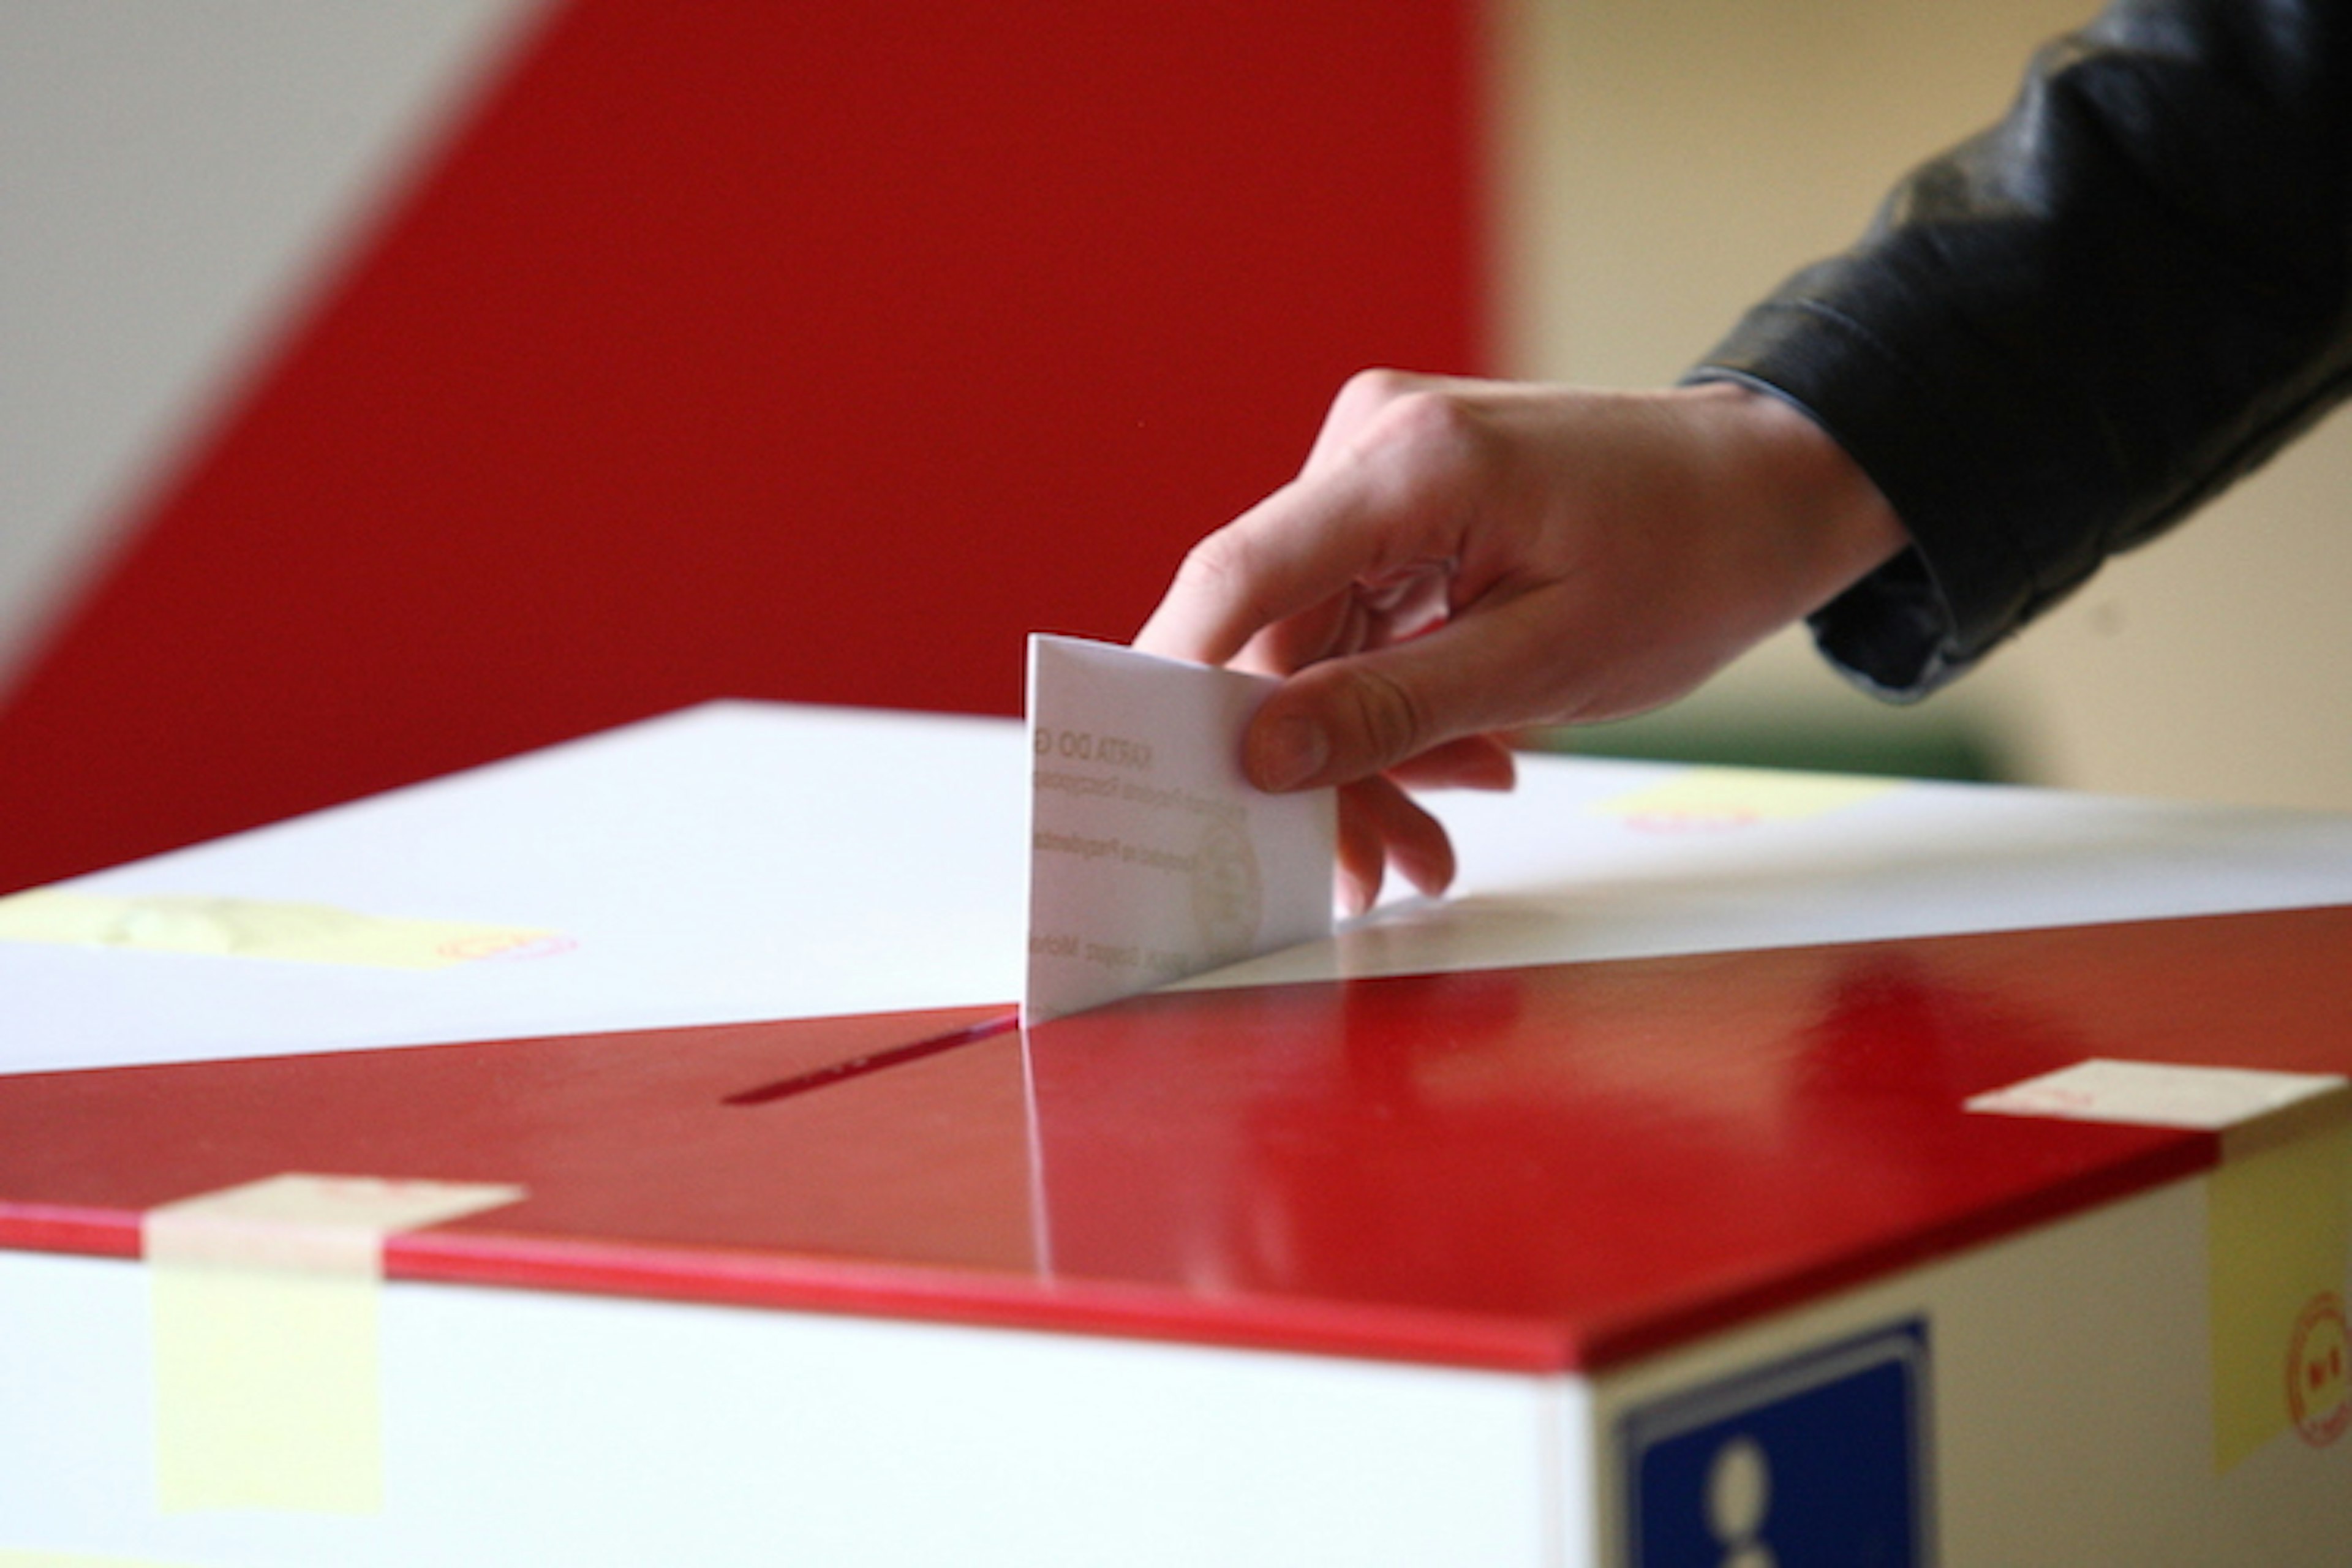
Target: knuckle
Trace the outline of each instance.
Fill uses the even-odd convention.
[[[1191,589],[1213,589],[1242,574],[1246,547],[1227,530],[1220,530],[1197,540],[1179,563],[1175,580],[1181,584]]]
[[[1424,386],[1393,399],[1384,410],[1381,422],[1390,438],[1420,449],[1442,453],[1471,450],[1483,437],[1483,422],[1474,403],[1459,393]]]
[[[1247,584],[1263,574],[1265,551],[1248,528],[1238,524],[1229,524],[1198,540],[1179,564],[1178,576],[1192,585],[1225,593]]]
[[[1481,475],[1492,473],[1498,459],[1490,422],[1475,398],[1459,391],[1437,386],[1421,386],[1395,397],[1367,423],[1359,449],[1360,457],[1388,471],[1392,482],[1446,494],[1476,484]]]
[[[1264,603],[1260,552],[1244,531],[1228,526],[1198,541],[1180,562],[1171,584],[1171,595],[1194,604],[1217,606],[1235,614],[1252,626],[1271,618]]]
[[[1409,395],[1422,384],[1422,378],[1391,368],[1374,367],[1358,371],[1343,384],[1335,402],[1342,405],[1368,410],[1381,407]]]

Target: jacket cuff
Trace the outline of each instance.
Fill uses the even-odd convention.
[[[1811,418],[1854,460],[1893,506],[1913,544],[1809,618],[1818,647],[1849,679],[1878,697],[1904,702],[1924,697],[1968,671],[2048,597],[2032,556],[1985,519],[2002,468],[1993,455],[1970,449],[1969,425],[1938,407],[1940,400],[1853,320],[1793,289],[1752,310],[1685,382],[1728,381],[1779,397]]]

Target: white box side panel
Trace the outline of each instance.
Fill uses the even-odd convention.
[[[1561,1472],[1563,1433],[1584,1430],[1580,1387],[1560,1380],[1093,1338],[517,1291],[393,1284],[382,1299],[384,1512],[372,1517],[155,1511],[153,1390],[144,1268],[128,1262],[0,1252],[0,1545],[177,1564],[648,1563],[1267,1564],[1469,1563],[1552,1568],[1574,1486]]]
[[[2217,1473],[2204,1180],[2186,1180],[1635,1365],[1595,1381],[1592,1438],[1599,1464],[1591,1550],[1599,1563],[1622,1563],[1626,1487],[1617,1436],[1626,1413],[1643,1405],[1890,1323],[1924,1317],[1932,1350],[1932,1507],[1944,1568],[2073,1568],[2106,1563],[2203,1568],[2221,1563],[2341,1568],[2352,1555],[2352,1438],[2316,1447],[2284,1429],[2241,1464]]]

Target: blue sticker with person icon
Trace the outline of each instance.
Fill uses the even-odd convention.
[[[1871,1568],[1923,1568],[1933,1562],[1928,1340],[1925,1321],[1910,1320],[1661,1398],[1630,1411],[1620,1423],[1629,1568],[1796,1568],[1808,1564],[1847,1564]]]

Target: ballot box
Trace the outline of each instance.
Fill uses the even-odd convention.
[[[1011,722],[721,703],[0,902],[0,1564],[824,1563],[1869,1564],[2341,1563],[2352,1533],[2345,1303],[2352,1202],[2352,820],[1882,780],[1532,757],[1516,795],[1444,800],[1465,869],[1449,900],[1397,899],[1320,941],[1026,1030],[1019,1026],[1027,749]]]

